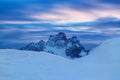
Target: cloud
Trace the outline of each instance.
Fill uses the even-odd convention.
[[[120,4],[120,1],[118,0],[97,0],[103,3],[106,3],[118,5]]]
[[[119,16],[120,10],[118,9],[113,9],[115,8],[108,10],[109,9],[97,10],[91,10],[91,13],[95,15],[97,18],[106,17],[112,17],[120,19],[120,14]]]
[[[30,17],[34,19],[40,20],[47,21],[51,23],[58,24],[64,24],[68,23],[81,22],[86,22],[95,20],[95,19],[94,15],[90,14],[86,12],[73,9],[69,7],[65,7],[67,8],[63,7],[59,8],[60,7],[56,7],[52,9],[51,12],[47,13],[46,12],[42,13],[36,13],[31,15]]]
[[[9,27],[11,26],[7,27],[7,26],[4,28],[0,28],[0,32],[6,32],[7,33],[16,31],[21,32],[34,32],[41,31],[45,31],[52,30],[47,27],[42,27],[36,26],[38,27],[33,26],[29,26],[21,27],[13,27],[15,26]]]
[[[76,26],[78,27],[74,26],[70,26],[72,27],[55,27],[54,29],[62,30],[66,30],[77,31],[88,31],[93,27],[81,26]]]
[[[114,30],[112,31],[116,30],[114,31],[120,31],[120,28],[111,27],[107,29],[110,30]]]
[[[77,0],[63,1],[65,0],[59,1],[60,0],[51,1],[51,2],[48,0],[49,1],[39,0],[41,1],[35,0],[32,5],[28,0],[27,0],[26,2],[30,3],[28,4],[23,4],[19,5],[17,2],[15,6],[13,3],[8,4],[9,7],[7,9],[5,6],[5,5],[0,6],[0,7],[2,10],[1,17],[0,25],[1,24],[38,24],[43,23],[58,24],[62,24],[79,23],[95,21],[100,18],[109,17],[117,18],[120,19],[120,14],[119,16],[120,11],[119,6],[107,3],[102,2],[104,1],[98,0],[97,1],[95,0],[86,1],[80,0],[82,1]],[[89,6],[89,8],[83,7],[82,7],[84,5]],[[46,5],[47,4],[50,7],[45,7]],[[74,3],[78,3],[77,5]],[[1,7],[5,8],[5,9],[2,9],[3,8]],[[79,6],[81,4],[82,6]],[[5,14],[8,13],[10,14]],[[44,3],[46,2],[46,4]],[[16,9],[15,7],[16,5]]]
[[[0,24],[38,24],[43,23],[47,23],[47,21],[0,21]]]
[[[59,5],[55,6],[51,9],[50,10],[49,12],[45,12],[41,13],[42,12],[35,13],[29,16],[31,18],[39,20],[47,21],[48,23],[59,24],[73,23],[82,22],[80,23],[85,22],[95,21],[100,18],[111,17],[115,18],[120,19],[120,14],[119,16],[120,10],[117,6],[114,6],[109,4],[95,3],[97,2],[91,4],[94,4],[98,7],[100,8],[93,8],[89,10],[85,11],[86,10],[81,10],[80,8],[80,10],[72,8],[72,7],[67,5],[65,6],[63,5],[65,7],[61,7],[62,5],[60,7]]]

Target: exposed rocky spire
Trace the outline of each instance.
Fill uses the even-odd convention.
[[[68,39],[66,49],[66,55],[72,57],[73,58],[77,57],[81,57],[80,54],[82,50],[86,50],[84,48],[80,43],[79,39],[75,36],[73,36],[73,37]]]
[[[46,48],[47,46],[51,47],[55,47],[60,48],[65,47],[67,39],[66,35],[64,34],[66,33],[61,32],[56,35],[51,35],[50,34],[49,39],[46,44]]]
[[[86,51],[84,47],[80,43],[79,39],[75,36],[71,37],[72,38],[67,39],[66,34],[62,32],[59,33],[55,35],[50,35],[48,41],[46,43],[42,40],[37,43],[33,43],[33,42],[28,44],[28,45],[21,49],[24,50],[39,51],[44,51],[54,54],[64,56],[68,56],[72,58],[79,57],[83,57],[81,55],[81,51],[85,51],[84,52]]]

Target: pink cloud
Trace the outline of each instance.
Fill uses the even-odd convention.
[[[96,19],[93,14],[90,14],[86,12],[73,9],[69,7],[64,8],[60,7],[62,8],[56,7],[51,10],[53,12],[49,13],[44,12],[46,13],[39,13],[35,14],[37,13],[31,15],[30,17],[36,19],[41,20],[50,21],[50,24],[52,22],[53,23],[60,24],[64,23],[62,24],[66,23],[79,22],[83,22],[92,21],[90,20],[94,21]]]
[[[47,22],[52,23],[61,24],[68,23],[83,22],[94,21],[100,18],[108,17],[112,17],[120,19],[120,14],[119,16],[120,10],[120,9],[114,6],[113,6],[106,4],[97,3],[95,4],[101,7],[101,9],[91,9],[87,11],[79,10],[74,9],[69,6],[64,7],[54,6],[54,7],[51,11],[50,13],[45,12],[41,13],[38,13],[40,12],[30,15],[29,17],[40,20],[49,21]]]
[[[44,23],[59,24],[74,23],[80,23],[85,22],[94,21],[100,18],[109,17],[113,17],[119,19],[120,19],[120,8],[116,6],[108,4],[103,4],[99,2],[100,3],[96,2],[90,2],[93,4],[97,6],[98,7],[100,7],[100,9],[94,8],[95,9],[86,10],[88,11],[79,10],[71,8],[71,6],[70,5],[66,5],[65,7],[65,4],[63,8],[62,5],[53,6],[53,8],[48,11],[50,12],[44,12],[40,13],[42,12],[33,13],[27,16],[29,18],[37,19],[39,21],[0,21],[0,24],[4,24],[2,23],[7,24],[35,24]]]

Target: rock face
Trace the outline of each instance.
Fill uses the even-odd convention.
[[[81,57],[80,54],[82,50],[85,51],[84,47],[81,45],[79,40],[76,36],[72,36],[74,37],[68,39],[67,44],[66,51],[66,55],[72,57],[70,58]]]
[[[32,43],[30,43],[26,46],[22,48],[21,49],[21,50],[25,50],[36,51],[44,51],[45,46],[45,42],[42,40],[37,43],[30,42]]]
[[[61,32],[55,35],[50,35],[48,41],[46,43],[45,51],[53,54],[64,56],[67,56],[65,54],[65,50],[67,41],[67,37],[66,37],[65,33]]]
[[[61,32],[56,35],[51,35],[49,36],[49,40],[47,41],[46,46],[53,47],[62,48],[66,46],[67,37],[66,36],[63,32]]]
[[[37,43],[31,43],[26,46],[27,47],[22,48],[22,50],[26,50],[37,51],[43,51],[58,55],[65,56],[63,57],[68,56],[72,58],[81,57],[83,57],[79,54],[81,54],[81,50],[82,51],[86,52],[85,48],[80,43],[79,39],[75,36],[71,37],[72,38],[67,39],[66,34],[62,32],[59,33],[55,35],[50,35],[48,41],[46,43],[42,40]]]

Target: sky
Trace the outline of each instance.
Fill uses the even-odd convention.
[[[49,35],[53,35],[58,33],[59,32],[64,32],[69,37],[76,35],[80,40],[81,44],[85,44],[86,45],[88,44],[92,46],[93,45],[99,45],[104,40],[120,36],[120,1],[118,0],[69,0],[0,0],[0,48],[19,48],[23,46],[24,46],[30,42],[38,42],[39,40],[43,40],[47,41],[49,36]]]

